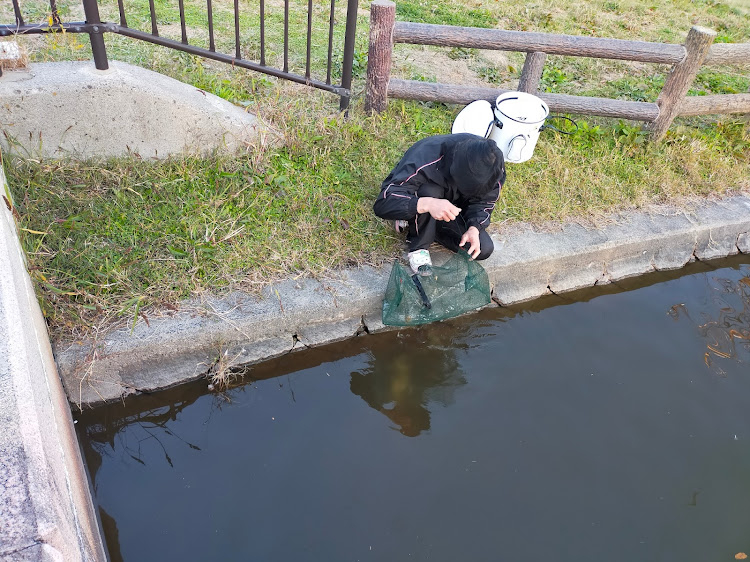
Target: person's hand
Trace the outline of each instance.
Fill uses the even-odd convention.
[[[463,235],[458,246],[463,247],[467,243],[469,243],[469,248],[467,251],[471,258],[474,259],[479,255],[480,251],[479,230],[472,225]]]
[[[427,212],[436,220],[439,220],[449,222],[455,219],[462,210],[448,201],[448,200],[429,197],[420,197],[418,200],[417,210],[419,214]]]

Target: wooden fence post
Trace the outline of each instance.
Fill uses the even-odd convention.
[[[656,102],[659,107],[659,116],[646,127],[652,133],[652,140],[657,141],[662,139],[678,113],[679,108],[704,60],[716,35],[715,31],[694,25],[689,32],[685,44],[686,54],[683,60],[673,67]]]
[[[370,7],[370,28],[366,84],[365,109],[366,113],[385,111],[387,104],[387,92],[392,61],[393,41],[393,30],[395,22],[395,2],[388,0],[374,0]]]
[[[526,56],[519,83],[518,88],[519,91],[533,94],[537,94],[546,58],[546,53],[542,52],[529,52]]]

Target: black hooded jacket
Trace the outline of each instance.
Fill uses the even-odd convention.
[[[417,217],[417,192],[422,185],[429,183],[443,189],[443,198],[460,208],[468,226],[484,229],[489,225],[491,215],[505,179],[505,168],[501,161],[499,177],[491,179],[481,196],[472,196],[462,193],[462,184],[472,183],[467,178],[453,177],[450,172],[454,149],[459,143],[479,137],[466,133],[426,137],[410,147],[382,184],[380,193],[373,206],[374,211],[377,216],[387,220],[409,220]]]

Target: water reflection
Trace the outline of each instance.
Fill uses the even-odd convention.
[[[367,367],[351,373],[350,388],[353,393],[361,398],[372,408],[386,416],[400,433],[409,437],[415,437],[430,429],[430,404],[435,403],[445,406],[453,404],[455,389],[467,383],[456,356],[468,348],[455,324],[434,325],[430,330],[422,329],[407,330],[399,333],[400,344],[387,349],[374,349],[368,354]]]
[[[727,375],[723,364],[726,360],[738,363],[750,362],[750,268],[742,267],[735,278],[706,274],[707,300],[704,307],[698,307],[691,312],[700,320],[693,319],[686,303],[680,303],[671,307],[669,313],[675,321],[684,318],[695,324],[705,343],[706,348],[703,359],[707,367],[714,373],[721,376]]]
[[[80,415],[81,438],[90,464],[112,560],[448,560],[673,560],[688,561],[730,559],[739,551],[748,551],[749,458],[746,399],[750,382],[737,362],[750,362],[750,267],[709,272],[709,264],[690,276],[670,272],[628,282],[633,289],[612,286],[572,295],[554,296],[514,308],[485,310],[469,318],[369,336],[284,356],[248,369],[240,386],[220,395],[206,394],[206,380]],[[702,377],[704,352],[712,366],[723,364],[727,378]]]
[[[102,528],[106,538],[107,546],[110,562],[124,562],[121,551],[119,532],[116,521],[104,508],[99,507],[99,512]]]
[[[142,444],[151,441],[157,443],[164,456],[160,458],[173,467],[172,457],[169,453],[171,446],[186,447],[200,452],[199,447],[178,435],[173,428],[167,427],[170,423],[176,421],[179,415],[205,393],[205,384],[189,384],[178,390],[174,399],[165,405],[161,399],[147,396],[123,406],[91,411],[81,415],[80,420],[86,431],[79,433],[92,481],[96,484],[96,476],[105,456],[111,455],[117,450],[140,464],[145,466],[149,460],[147,456],[142,454]]]

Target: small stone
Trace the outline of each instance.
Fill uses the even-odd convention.
[[[26,68],[28,62],[28,58],[15,41],[5,41],[0,43],[0,66],[3,70],[24,69]]]

